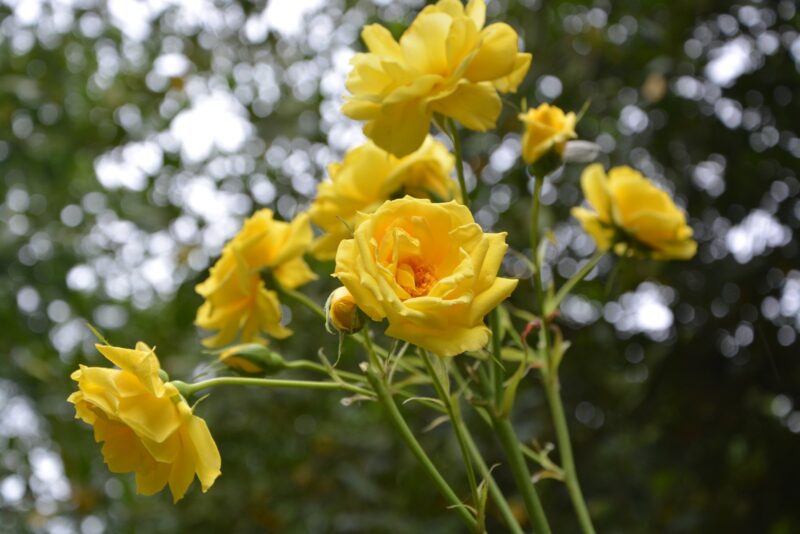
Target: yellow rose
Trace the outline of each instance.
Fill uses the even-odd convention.
[[[374,320],[388,319],[387,335],[412,343],[442,356],[451,356],[485,347],[491,333],[483,322],[484,316],[511,294],[519,281],[496,276],[506,250],[505,233],[486,234],[474,221],[469,209],[454,201],[438,204],[425,200],[407,197],[387,202],[359,224],[352,239],[342,241],[337,252],[335,275],[351,293],[360,309]]]
[[[692,238],[693,232],[686,222],[685,215],[674,203],[666,192],[658,188],[639,172],[627,166],[611,168],[607,177],[601,164],[587,166],[581,177],[582,188],[588,202],[595,211],[591,211],[581,207],[572,208],[572,213],[581,223],[583,227],[595,240],[600,250],[607,250],[612,247],[617,254],[648,256],[658,259],[689,259],[696,254],[697,244]]]
[[[566,113],[558,107],[547,104],[543,104],[534,109],[530,109],[525,113],[519,115],[519,119],[525,124],[525,130],[521,141],[523,159],[529,166],[554,149],[559,157],[563,156],[564,148],[567,141],[577,137],[575,130],[576,122],[576,115],[572,112]]]
[[[346,287],[340,287],[333,291],[326,302],[325,308],[326,318],[326,327],[330,333],[334,333],[337,331],[344,334],[352,334],[361,330],[364,325],[364,318],[358,308],[354,298]]]
[[[160,377],[160,364],[153,350],[140,341],[133,350],[96,344],[97,350],[118,367],[117,369],[82,366],[70,376],[78,383],[78,389],[67,400],[75,405],[76,416],[94,427],[94,434],[96,442],[103,442],[102,453],[110,470],[115,473],[135,472],[137,492],[144,495],[153,495],[168,483],[175,502],[182,498],[196,475],[200,481],[203,492],[208,490],[220,474],[221,459],[219,452],[204,420],[194,415],[191,409],[172,384],[164,382]]]
[[[429,136],[418,150],[402,158],[396,158],[369,141],[349,151],[341,163],[332,163],[328,169],[330,178],[319,185],[317,195],[310,209],[311,221],[324,230],[324,234],[312,243],[312,251],[319,259],[333,259],[340,241],[351,236],[358,212],[372,212],[386,200],[403,193],[417,197],[444,200],[459,198],[458,185],[450,176],[454,165],[454,158],[443,144]]]
[[[276,280],[285,287],[294,288],[316,278],[302,257],[309,246],[313,236],[310,225],[308,214],[301,214],[290,223],[274,220],[270,209],[262,209],[246,220],[241,230],[224,248],[220,258],[210,271],[209,277],[194,289],[206,299],[197,312],[195,324],[201,328],[218,332],[202,341],[206,347],[220,347],[233,341],[238,333],[241,343],[257,340],[260,333],[266,333],[273,338],[285,338],[292,332],[281,325],[281,309],[277,294],[267,289],[258,271],[269,267]]]
[[[341,110],[352,119],[366,121],[364,133],[379,146],[397,156],[409,155],[421,145],[428,131],[433,112],[452,118],[471,130],[486,131],[494,126],[502,107],[498,92],[514,92],[527,72],[531,61],[530,54],[518,52],[518,35],[508,24],[497,23],[484,27],[486,7],[485,0],[470,0],[466,7],[458,0],[440,0],[437,4],[426,6],[397,42],[387,29],[377,24],[367,25],[361,33],[369,53],[356,54],[351,63],[353,67],[346,81],[346,87],[352,93]]]

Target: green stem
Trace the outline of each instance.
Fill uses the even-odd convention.
[[[256,378],[240,377],[218,377],[191,384],[176,381],[172,382],[184,395],[188,397],[204,389],[226,385],[255,386],[275,388],[309,389],[314,390],[342,390],[366,396],[373,396],[370,391],[351,384],[332,382],[323,382],[300,380]]]
[[[531,474],[520,448],[519,443],[510,421],[506,418],[492,416],[493,426],[508,459],[513,476],[524,501],[530,519],[537,534],[549,534],[551,531],[542,506],[533,484]]]
[[[491,311],[490,320],[490,325],[492,333],[491,341],[492,347],[492,359],[490,367],[490,379],[492,382],[492,386],[494,397],[493,401],[496,407],[500,407],[502,405],[504,389],[505,370],[502,363],[502,343],[500,323],[500,314],[498,308]]]
[[[330,370],[323,365],[306,360],[297,360],[284,363],[287,369],[309,370],[325,374],[330,376]],[[363,382],[366,381],[365,376],[355,373],[334,369],[335,375],[351,380]]]
[[[455,434],[460,448],[465,467],[474,505],[477,506],[479,502],[478,488],[473,466],[471,460],[469,451],[464,434],[464,426],[460,411],[454,404],[454,399],[448,394],[444,385],[435,371],[430,356],[426,350],[420,349],[421,356],[432,379],[434,387],[440,399],[444,404],[454,429]]]
[[[570,293],[573,288],[589,274],[605,255],[605,251],[598,250],[582,268],[574,275],[563,284],[554,297],[548,304],[544,311],[544,315],[548,315],[558,308],[563,299]]]
[[[506,499],[490,472],[479,450],[469,432],[468,428],[464,424],[464,434],[467,447],[475,463],[478,467],[484,479],[489,486],[489,492],[508,528],[514,534],[523,534],[523,531],[510,508]]]
[[[546,392],[555,426],[558,448],[561,459],[561,466],[563,470],[565,482],[583,534],[594,534],[595,530],[578,480],[567,423],[559,391],[558,375],[554,373],[544,379]]]
[[[455,155],[456,170],[461,190],[463,203],[468,209],[470,206],[470,202],[465,178],[463,162],[463,157],[461,144],[457,126],[453,120],[449,118],[446,119],[446,124],[448,132],[453,144]]]
[[[379,379],[374,370],[370,369],[367,375],[370,382],[386,412],[389,416],[395,428],[411,451],[423,467],[440,492],[467,525],[471,531],[477,532],[478,528],[477,522],[447,482],[442,476],[420,444],[407,424],[393,398],[383,382]]]
[[[281,293],[302,304],[312,311],[316,315],[324,320],[327,318],[323,307],[316,303],[311,298],[296,290],[287,288],[276,283],[276,288],[280,294]]]
[[[566,485],[575,511],[584,534],[594,534],[594,529],[580,487],[574,462],[569,434],[558,385],[558,370],[550,367],[552,355],[550,350],[549,327],[545,305],[544,294],[539,257],[537,252],[539,241],[538,225],[540,206],[540,191],[545,177],[534,176],[535,181],[531,214],[531,230],[532,260],[536,271],[534,275],[534,282],[542,323],[540,330],[542,349],[548,362],[542,369],[543,379],[552,417],[556,431],[557,442]],[[568,292],[558,291],[562,299]],[[567,290],[572,289],[573,283]],[[583,276],[591,270],[590,268]]]

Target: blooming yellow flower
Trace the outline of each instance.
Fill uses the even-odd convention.
[[[337,252],[335,275],[351,293],[360,309],[374,320],[388,319],[387,335],[412,343],[442,356],[449,356],[482,348],[487,343],[490,333],[482,321],[485,315],[511,294],[519,281],[496,276],[506,250],[505,233],[486,234],[475,222],[469,209],[454,201],[437,204],[428,200],[407,197],[387,202],[358,225],[352,239],[342,241]]]
[[[78,383],[79,390],[71,394],[67,400],[75,405],[76,416],[94,427],[94,435],[97,442],[103,442],[102,453],[110,470],[115,473],[135,472],[137,492],[144,495],[153,495],[168,483],[175,502],[182,498],[196,475],[204,492],[208,490],[220,474],[221,459],[219,452],[204,420],[194,415],[173,384],[165,383],[160,377],[160,365],[153,349],[140,342],[134,350],[103,345],[95,345],[99,352],[120,369],[81,366],[70,377]]]
[[[329,166],[329,179],[319,185],[317,196],[309,211],[312,222],[326,232],[312,243],[312,251],[319,259],[333,259],[340,241],[351,236],[358,212],[372,212],[385,201],[402,194],[438,200],[449,200],[459,197],[458,184],[450,177],[454,164],[454,158],[443,144],[429,136],[418,150],[402,158],[397,158],[369,141],[349,151],[341,163],[334,163]]]
[[[332,334],[336,331],[346,334],[352,334],[361,330],[364,325],[364,318],[358,308],[355,300],[353,296],[346,287],[339,287],[331,293],[325,305],[326,319],[326,327]]]
[[[292,333],[280,324],[281,318],[280,302],[276,293],[267,289],[259,274],[260,270],[269,268],[277,281],[286,288],[295,288],[316,278],[302,257],[309,246],[313,236],[310,225],[308,214],[301,214],[290,223],[274,220],[271,210],[262,209],[247,220],[238,234],[224,247],[221,257],[211,269],[209,278],[194,288],[206,300],[198,310],[195,325],[207,330],[218,331],[215,335],[202,340],[206,347],[218,347],[229,343],[235,339],[238,332],[241,343],[255,340],[263,331],[273,338],[284,338]]]
[[[607,250],[612,247],[617,254],[649,256],[658,259],[689,259],[696,254],[697,244],[692,238],[693,232],[686,222],[685,215],[674,203],[666,192],[658,188],[638,171],[626,166],[611,168],[607,176],[600,164],[587,166],[581,177],[582,188],[588,202],[595,211],[591,211],[581,207],[573,208],[572,213],[581,223],[583,227],[595,240],[600,250]]]
[[[576,115],[572,112],[566,113],[558,107],[547,104],[543,104],[534,109],[530,109],[525,113],[519,115],[519,119],[524,123],[525,129],[522,139],[522,153],[524,161],[530,166],[549,152],[554,149],[560,158],[563,154],[567,140],[576,138],[575,128],[576,124]]]
[[[366,121],[364,133],[380,147],[399,157],[411,153],[421,145],[428,131],[433,112],[452,118],[471,130],[485,131],[493,127],[503,106],[497,92],[515,92],[530,67],[531,55],[518,52],[518,35],[508,24],[497,23],[484,27],[486,10],[485,0],[470,0],[465,7],[460,0],[440,0],[437,4],[426,6],[397,42],[386,28],[376,24],[366,26],[361,33],[369,53],[356,54],[351,63],[353,67],[346,81],[346,87],[352,93],[341,110],[352,119]]]

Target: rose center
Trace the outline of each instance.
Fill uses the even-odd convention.
[[[432,287],[437,281],[432,268],[428,265],[413,261],[399,264],[396,273],[396,279],[398,283],[411,297],[415,297],[427,295]]]

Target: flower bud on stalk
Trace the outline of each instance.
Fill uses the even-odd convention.
[[[326,329],[331,333],[353,334],[361,330],[364,325],[364,315],[359,309],[350,291],[345,287],[339,287],[331,293],[325,304],[326,324]]]
[[[282,357],[277,353],[258,343],[248,343],[235,345],[221,352],[218,360],[231,369],[245,375],[269,375],[277,373],[285,368],[286,364]]]

